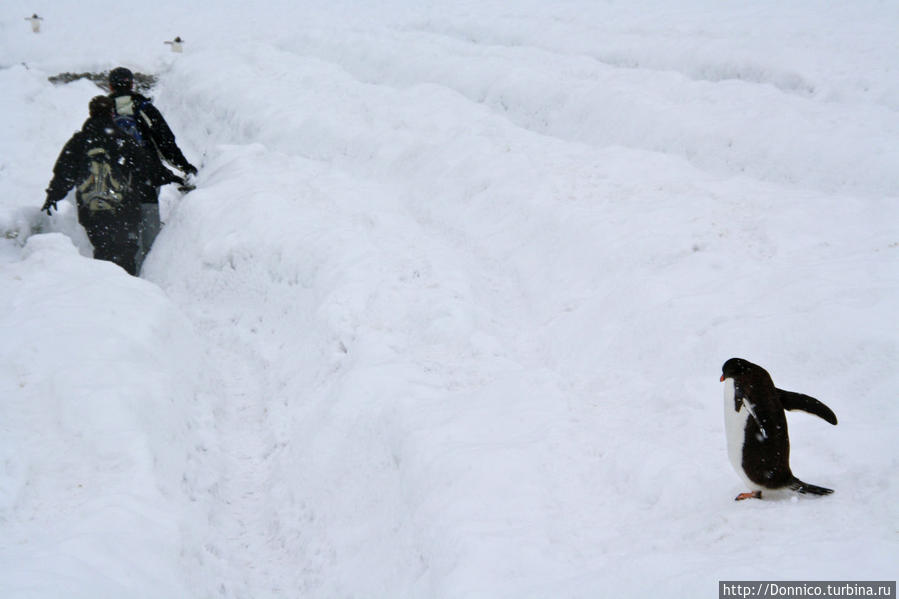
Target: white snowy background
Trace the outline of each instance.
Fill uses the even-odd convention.
[[[5,1],[0,8],[0,596],[7,598],[313,597],[474,598],[714,597],[721,579],[896,580],[899,567],[899,3],[891,1],[719,0],[272,2]],[[160,76],[152,96],[200,173],[193,193],[162,192],[164,227],[139,279],[93,259],[69,199],[52,218],[39,212],[55,159],[100,90],[86,80],[54,87],[47,78],[61,72],[103,71],[119,65]],[[734,355],[762,364],[780,387],[814,395],[837,412],[837,428],[805,413],[790,413],[793,470],[803,480],[837,490],[822,499],[733,502],[743,488],[726,457],[719,367]],[[162,42],[178,35],[187,41],[180,56]],[[35,12],[45,19],[39,35],[23,19]]]

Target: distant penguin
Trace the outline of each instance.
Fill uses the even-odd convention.
[[[172,52],[182,53],[184,40],[181,39],[180,36],[176,36],[173,40],[169,41],[165,41],[164,43],[170,45]]]
[[[41,22],[43,19],[36,14],[34,14],[30,17],[25,17],[25,20],[31,23],[32,30],[35,34],[40,32]]]
[[[725,383],[724,394],[725,425],[729,458],[735,470],[752,491],[739,494],[735,499],[761,498],[764,490],[790,490],[801,494],[828,495],[833,490],[805,483],[794,476],[789,465],[790,448],[785,410],[802,410],[820,417],[833,425],[837,424],[837,417],[825,404],[809,396],[777,389],[766,369],[739,358],[732,358],[723,363],[721,381]]]

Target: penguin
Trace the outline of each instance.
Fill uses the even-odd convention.
[[[25,20],[30,22],[32,29],[33,33],[39,33],[41,25],[42,17],[39,17],[36,13],[29,17],[25,17]]]
[[[789,465],[790,448],[785,410],[801,410],[818,416],[833,425],[838,424],[834,412],[820,401],[807,395],[786,391],[776,388],[769,374],[764,368],[739,358],[732,358],[723,363],[721,381],[725,383],[724,392],[725,427],[730,461],[739,476],[744,480],[751,490],[736,496],[737,501],[752,498],[762,499],[762,491],[787,490],[802,494],[830,495],[834,490],[803,482],[794,476]]]
[[[176,36],[173,40],[169,41],[165,41],[164,44],[171,45],[171,52],[181,53],[183,50],[183,46],[184,40],[181,39],[180,36]]]

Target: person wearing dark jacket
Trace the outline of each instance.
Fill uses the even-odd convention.
[[[132,275],[138,274],[136,260],[141,197],[161,181],[162,175],[148,159],[145,152],[130,138],[117,129],[113,120],[113,101],[105,96],[96,96],[90,102],[88,119],[64,146],[53,168],[53,177],[47,189],[46,201],[41,209],[50,216],[71,189],[75,187],[78,218],[94,248],[94,258],[116,263]]]
[[[158,171],[168,173],[169,182],[178,182],[184,185],[184,179],[169,171],[163,163],[163,159],[187,175],[195,175],[197,171],[196,167],[189,163],[176,143],[175,136],[161,113],[152,103],[150,99],[132,90],[134,78],[133,73],[125,67],[119,67],[112,70],[109,75],[110,97],[114,102],[115,120],[120,129],[132,136],[145,151]],[[138,257],[139,267],[161,227],[158,203],[159,189],[158,187],[145,195],[141,200],[140,251]]]

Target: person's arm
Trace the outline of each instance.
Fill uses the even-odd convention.
[[[80,158],[82,151],[80,134],[76,134],[66,143],[55,164],[53,171],[54,175],[46,191],[47,195],[46,200],[41,209],[51,215],[51,208],[56,209],[56,204],[64,198],[76,183]]]
[[[197,169],[187,161],[177,144],[173,133],[159,110],[149,102],[145,102],[141,105],[140,110],[149,122],[154,142],[161,155],[169,162],[177,168],[187,173],[196,174]]]

